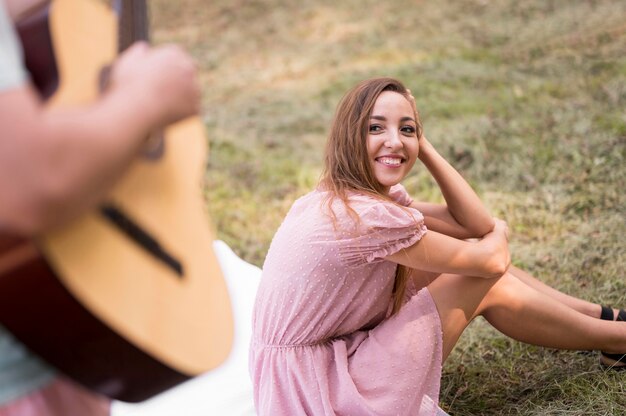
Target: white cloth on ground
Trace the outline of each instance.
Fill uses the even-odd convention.
[[[232,350],[226,361],[217,368],[171,389],[144,402],[136,404],[113,402],[111,416],[169,416],[173,415],[196,416],[218,415],[231,416],[246,416],[255,415],[251,382],[248,371],[248,352],[251,335],[251,317],[254,300],[261,273],[261,269],[240,259],[223,241],[215,241],[213,247],[227,284],[232,304],[235,323],[235,336]]]

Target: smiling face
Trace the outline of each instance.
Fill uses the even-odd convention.
[[[383,91],[376,100],[370,116],[367,140],[367,151],[370,165],[375,178],[382,186],[387,193],[390,187],[400,182],[409,173],[417,158],[419,150],[418,133],[418,125],[411,103],[402,95],[396,92],[388,91]]]

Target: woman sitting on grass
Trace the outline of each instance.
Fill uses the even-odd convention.
[[[626,352],[626,324],[614,320],[626,320],[626,311],[613,310],[565,295],[510,265],[506,222],[493,218],[461,175],[438,153],[424,135],[412,95],[400,82],[386,77],[364,81],[348,92],[339,104],[326,149],[325,171],[318,188],[296,201],[274,237],[265,262],[254,311],[250,366],[258,415],[437,415],[442,364],[465,328],[479,314],[503,334],[523,342],[559,349],[602,350],[601,363],[614,369],[626,366],[621,352]],[[418,158],[437,182],[447,204],[442,205],[413,201],[400,183],[408,174]]]

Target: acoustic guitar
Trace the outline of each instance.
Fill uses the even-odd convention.
[[[198,118],[190,118],[169,127],[154,139],[152,149],[139,157],[111,193],[105,204],[64,226],[39,237],[35,242],[4,238],[0,243],[0,323],[38,355],[67,375],[92,390],[122,401],[141,401],[221,364],[230,352],[233,335],[233,319],[227,288],[212,248],[214,238],[202,195],[202,182],[207,151],[203,125]],[[147,13],[145,1],[122,0],[115,9],[101,0],[56,0],[51,3],[47,21],[58,81],[46,105],[62,108],[86,104],[98,98],[106,70],[119,52],[137,40],[147,38]]]

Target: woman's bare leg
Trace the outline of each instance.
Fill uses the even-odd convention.
[[[600,318],[601,314],[601,305],[590,302],[564,293],[544,283],[525,271],[514,266],[511,266],[508,271],[524,283],[562,303],[580,312],[595,318]],[[414,279],[418,287],[424,287],[431,283],[440,274],[431,274],[417,271],[413,274],[419,277]],[[619,310],[614,309],[614,317]]]
[[[527,272],[514,266],[510,266],[509,272],[526,284],[543,293],[580,312],[595,318],[600,318],[601,310],[601,305],[590,302],[565,294],[535,278]]]
[[[440,314],[443,331],[443,355],[445,360],[465,328],[474,317],[482,315],[497,329],[504,334],[520,341],[536,345],[554,348],[587,350],[596,349],[612,352],[626,351],[626,327],[623,323],[599,320],[586,315],[535,289],[510,273],[496,279],[488,279],[446,274],[442,275],[428,286]]]

